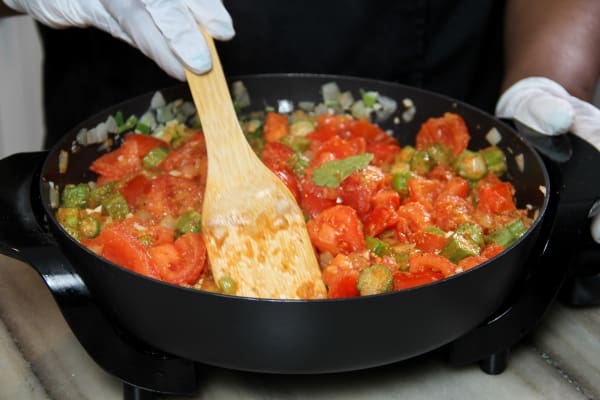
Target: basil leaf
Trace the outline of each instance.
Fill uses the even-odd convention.
[[[322,164],[313,172],[312,181],[317,185],[332,188],[338,187],[342,181],[356,171],[365,168],[373,158],[373,154],[369,153],[366,153],[348,157],[344,159],[329,161]]]

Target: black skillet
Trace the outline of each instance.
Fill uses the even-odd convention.
[[[0,252],[31,264],[41,274],[51,291],[87,293],[114,322],[116,328],[144,344],[163,352],[205,364],[239,370],[278,373],[317,373],[356,370],[400,361],[431,351],[451,342],[480,324],[500,307],[527,272],[526,261],[536,241],[549,199],[549,177],[539,155],[507,125],[476,109],[455,100],[426,91],[391,83],[346,77],[303,75],[265,75],[240,78],[247,87],[255,109],[276,105],[279,99],[320,101],[320,88],[324,83],[335,81],[344,90],[350,90],[358,97],[360,90],[373,90],[401,102],[407,97],[416,105],[416,113],[411,122],[393,123],[393,116],[382,126],[393,129],[402,144],[414,143],[414,136],[423,120],[450,111],[457,112],[464,117],[473,137],[470,148],[477,149],[488,145],[484,135],[494,126],[503,138],[499,144],[508,155],[508,177],[516,187],[519,207],[531,206],[539,215],[532,227],[523,237],[497,257],[473,269],[437,283],[389,294],[361,298],[311,301],[287,301],[232,297],[178,287],[144,277],[102,259],[78,244],[57,223],[49,203],[49,181],[62,187],[67,183],[87,181],[95,177],[87,168],[92,160],[100,155],[96,145],[71,155],[67,174],[58,174],[58,155],[61,150],[69,151],[79,128],[94,126],[119,110],[126,114],[141,114],[148,108],[152,93],[120,104],[85,121],[66,134],[52,150],[32,158],[42,162],[28,166],[25,171],[7,171],[13,164],[23,167],[22,154],[1,160],[2,207]],[[165,99],[190,98],[185,85],[162,90]],[[523,169],[519,168],[515,160],[518,155],[523,155]],[[57,248],[67,261],[57,256]],[[404,110],[401,105],[397,117]]]

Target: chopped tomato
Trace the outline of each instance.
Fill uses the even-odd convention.
[[[99,175],[103,178],[103,183],[107,183],[111,181],[122,179],[139,171],[142,167],[141,157],[139,155],[137,142],[126,138],[122,145],[116,149],[99,157],[91,164],[90,169]]]
[[[409,194],[408,201],[415,201],[427,206],[430,210],[435,199],[440,192],[441,188],[440,182],[436,180],[419,177],[414,177],[408,180],[408,190]]]
[[[420,230],[422,231],[415,232],[412,237],[415,243],[416,248],[424,252],[429,252],[433,253],[441,251],[447,242],[448,239],[442,234],[431,232],[424,230]]]
[[[513,199],[514,189],[512,185],[508,182],[498,182],[491,184],[485,184],[480,187],[478,192],[479,198],[478,209],[485,212],[494,213],[499,213],[517,210]]]
[[[352,174],[341,183],[340,197],[343,204],[349,205],[356,210],[361,217],[366,215],[372,209],[372,198],[380,189],[384,187],[387,178],[380,169],[369,166],[363,170],[357,171]]]
[[[359,271],[351,269],[335,269],[334,272],[329,272],[333,269],[325,269],[323,276],[324,282],[327,288],[329,298],[342,298],[359,296],[359,292],[357,286]]]
[[[408,272],[400,271],[394,271],[393,275],[394,285],[394,290],[400,290],[420,286],[434,282],[440,280],[444,278],[443,274],[437,271]]]
[[[488,259],[494,257],[504,251],[504,247],[501,245],[497,243],[491,243],[484,246],[484,247],[481,252],[481,256],[482,256]]]
[[[264,137],[267,142],[277,142],[283,137],[289,134],[289,125],[287,116],[285,115],[274,112],[267,112],[264,123],[263,129],[263,133]]]
[[[433,144],[439,143],[449,147],[455,156],[459,154],[466,149],[470,140],[470,135],[464,119],[460,115],[453,113],[447,112],[441,117],[428,119],[421,127],[416,137],[416,146],[417,150],[422,150]]]
[[[181,176],[189,178],[200,178],[200,182],[203,184],[206,175],[207,161],[206,148],[204,136],[199,133],[193,133],[182,146],[170,152],[166,158],[159,165],[160,170],[166,172],[176,172]]]
[[[132,230],[131,225],[127,221],[123,222],[117,222],[106,226],[97,237],[83,242],[88,247],[110,261],[140,274],[155,278],[158,278],[156,266],[145,247]]]
[[[266,143],[264,147],[261,155],[261,159],[266,166],[274,170],[290,169],[290,158],[294,155],[294,151],[290,148],[282,143],[275,142],[273,143]]]
[[[413,232],[416,232],[424,229],[431,225],[431,214],[423,204],[419,202],[409,202],[400,206],[397,210],[399,217],[403,218],[408,224],[409,229]]]
[[[472,221],[471,215],[474,209],[473,205],[467,199],[454,195],[444,195],[438,197],[434,203],[434,206],[432,212],[432,219],[436,226],[445,231],[450,231],[454,230],[463,223]]]
[[[365,240],[362,228],[362,224],[355,210],[350,207],[343,205],[336,205],[323,211],[315,218],[310,220],[307,224],[308,231],[312,242],[319,251],[323,252],[327,252],[334,256],[340,253],[348,254],[365,248]]]
[[[395,227],[398,222],[398,213],[394,208],[388,207],[383,207],[375,207],[364,219],[364,230],[366,235],[372,236],[376,236],[388,229]]]
[[[313,183],[311,177],[312,175],[310,171],[305,171],[305,176],[301,178],[299,186],[301,190],[300,201],[301,206],[308,216],[313,218],[315,217],[324,210],[335,205],[340,193],[340,188],[330,188],[319,186]]]
[[[307,135],[311,140],[316,141],[323,142],[329,139],[335,135],[342,135],[342,137],[347,137],[354,122],[351,116],[345,115],[322,114],[317,119],[317,125],[315,131]]]
[[[333,159],[343,159],[353,155],[357,155],[357,150],[353,144],[349,141],[338,136],[334,136],[329,139],[323,142],[314,142],[319,144],[316,144],[312,149],[316,158],[322,153],[329,153],[333,155]]]
[[[166,216],[174,216],[180,213],[193,209],[200,210],[203,196],[203,191],[200,185],[193,180],[181,177],[168,175],[160,175],[151,181],[150,186],[147,191],[142,206],[138,201],[138,206],[149,212],[155,218],[159,220]]]
[[[147,193],[151,185],[151,181],[145,175],[137,175],[126,183],[120,190],[121,193],[125,198],[130,208],[134,210],[137,208],[138,201]]]
[[[155,263],[157,272],[162,280],[175,284],[181,284],[183,283],[191,285],[197,282],[201,275],[204,269],[206,261],[206,248],[201,235],[196,233],[186,233],[171,243],[160,244],[149,249],[149,253]]]
[[[461,177],[453,177],[443,184],[443,187],[439,195],[440,197],[446,195],[452,195],[457,196],[462,198],[466,198],[469,193],[469,186],[468,181]]]
[[[466,271],[467,270],[475,267],[481,264],[486,261],[487,261],[487,258],[480,255],[476,255],[478,256],[471,256],[464,258],[457,263],[458,267],[459,267]]]
[[[399,152],[401,148],[398,144],[394,143],[374,143],[367,146],[366,152],[371,153],[374,155],[372,162],[372,164],[377,166],[388,165],[393,162],[395,157]]]
[[[437,271],[442,273],[446,277],[452,275],[456,269],[456,265],[454,264],[445,257],[434,253],[411,253],[409,256],[409,262],[410,272]]]

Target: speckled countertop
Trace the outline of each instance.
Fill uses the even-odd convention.
[[[600,307],[572,308],[556,303],[534,332],[513,349],[508,367],[501,375],[485,375],[476,364],[458,368],[448,365],[438,354],[433,353],[391,365],[363,371],[325,375],[284,376],[241,372],[209,367],[203,368],[198,393],[185,399],[433,399],[600,399]],[[51,295],[36,272],[24,263],[0,255],[0,399],[40,399],[48,400],[123,399],[121,381],[105,372],[90,358],[69,329]]]

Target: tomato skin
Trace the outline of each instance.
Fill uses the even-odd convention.
[[[407,272],[397,270],[393,272],[394,288],[396,290],[401,290],[424,285],[443,279],[444,276],[441,272],[435,271]]]
[[[177,171],[184,177],[192,179],[196,178],[200,179],[200,183],[204,185],[207,166],[207,158],[205,140],[202,134],[197,132],[192,134],[182,146],[170,152],[165,159],[159,165],[159,169],[164,172]]]
[[[488,259],[496,256],[501,253],[504,249],[505,248],[501,245],[496,243],[490,243],[485,246],[482,250],[480,255]]]
[[[374,154],[374,156],[371,164],[379,166],[391,164],[394,160],[395,156],[400,152],[401,148],[398,144],[394,143],[374,143],[367,146],[366,152]]]
[[[272,143],[266,143],[262,151],[261,155],[261,159],[266,166],[274,170],[290,169],[290,158],[294,155],[294,151],[290,148],[284,144],[277,142]]]
[[[397,211],[399,216],[408,222],[408,227],[412,232],[416,232],[424,229],[431,225],[431,215],[427,208],[422,203],[418,202],[409,202],[398,207]]]
[[[453,177],[444,184],[439,196],[450,195],[457,196],[462,198],[466,198],[469,193],[469,186],[468,181],[461,177]]]
[[[158,275],[155,264],[147,250],[136,236],[131,227],[130,221],[112,223],[105,227],[96,238],[82,241],[84,245],[110,261],[140,274],[158,279]]]
[[[336,205],[322,211],[317,217],[308,221],[307,228],[312,242],[317,249],[321,252],[327,252],[334,256],[340,253],[346,254],[365,249],[365,240],[362,228],[362,224],[355,210],[350,207],[343,205]]]
[[[347,140],[343,139],[338,136],[334,136],[321,143],[315,141],[316,145],[311,147],[314,153],[316,158],[320,157],[322,153],[329,153],[333,155],[333,159],[337,160],[349,157],[357,154],[357,149],[352,143]]]
[[[466,149],[470,140],[470,135],[464,119],[460,115],[453,113],[447,112],[441,117],[428,119],[421,127],[416,137],[416,146],[417,150],[423,150],[432,144],[439,143],[448,147],[453,153],[456,156]]]
[[[102,178],[102,184],[121,179],[136,173],[142,169],[142,163],[138,151],[138,146],[136,142],[132,140],[128,141],[127,137],[120,147],[112,151],[101,156],[92,162],[90,169]]]
[[[276,142],[272,143],[267,143],[264,147],[261,156],[263,163],[276,175],[282,180],[296,199],[296,201],[300,202],[300,192],[298,180],[291,167],[290,163],[290,159],[294,154],[293,150],[281,143]]]
[[[178,238],[172,243],[166,243],[155,246],[149,249],[149,253],[154,260],[159,277],[164,281],[175,284],[187,284],[192,285],[198,281],[205,267],[207,255],[205,245],[201,235],[196,233],[186,233]]]
[[[483,212],[494,213],[499,213],[508,212],[516,210],[516,206],[513,199],[514,189],[512,185],[508,182],[496,182],[498,183],[484,184],[478,190],[479,202],[477,208]]]
[[[413,234],[413,240],[415,243],[416,248],[424,252],[428,252],[433,253],[441,251],[447,242],[448,239],[443,235],[437,233],[425,231],[418,231]]]
[[[120,189],[120,193],[124,196],[130,208],[134,211],[137,207],[138,201],[147,193],[151,185],[151,181],[144,175],[139,174],[130,180]]]
[[[263,129],[263,136],[267,142],[276,142],[285,136],[289,134],[289,129],[288,116],[271,111],[266,113]]]
[[[328,298],[341,298],[356,297],[360,295],[357,285],[359,273],[359,271],[350,269],[345,270],[337,269],[335,272],[331,273],[324,272],[323,279],[328,291]]]
[[[446,277],[451,275],[455,272],[456,266],[446,258],[440,255],[432,253],[411,253],[409,256],[409,262],[410,272],[437,271],[441,273]]]
[[[343,181],[340,188],[340,192],[339,196],[343,204],[348,205],[356,210],[360,217],[364,217],[373,208],[372,200],[377,192],[383,188],[388,179],[385,174],[382,173],[380,169],[370,166],[360,171],[356,171]]]
[[[190,179],[182,177],[167,175],[161,175],[152,180],[141,205],[138,203],[138,207],[148,211],[155,219],[159,220],[168,215],[174,216],[192,209],[201,209],[201,204],[203,196],[203,189],[198,183]]]
[[[408,180],[408,193],[409,191],[408,201],[418,202],[427,206],[428,209],[431,209],[433,203],[440,192],[440,182],[436,180],[419,177],[414,177]]]
[[[465,271],[473,268],[481,264],[486,261],[487,261],[487,258],[480,255],[476,256],[470,256],[463,259],[459,261],[457,265]]]
[[[469,200],[455,195],[444,195],[437,198],[433,205],[432,218],[434,224],[444,231],[450,231],[454,230],[463,223],[472,222],[471,214],[475,209]]]

